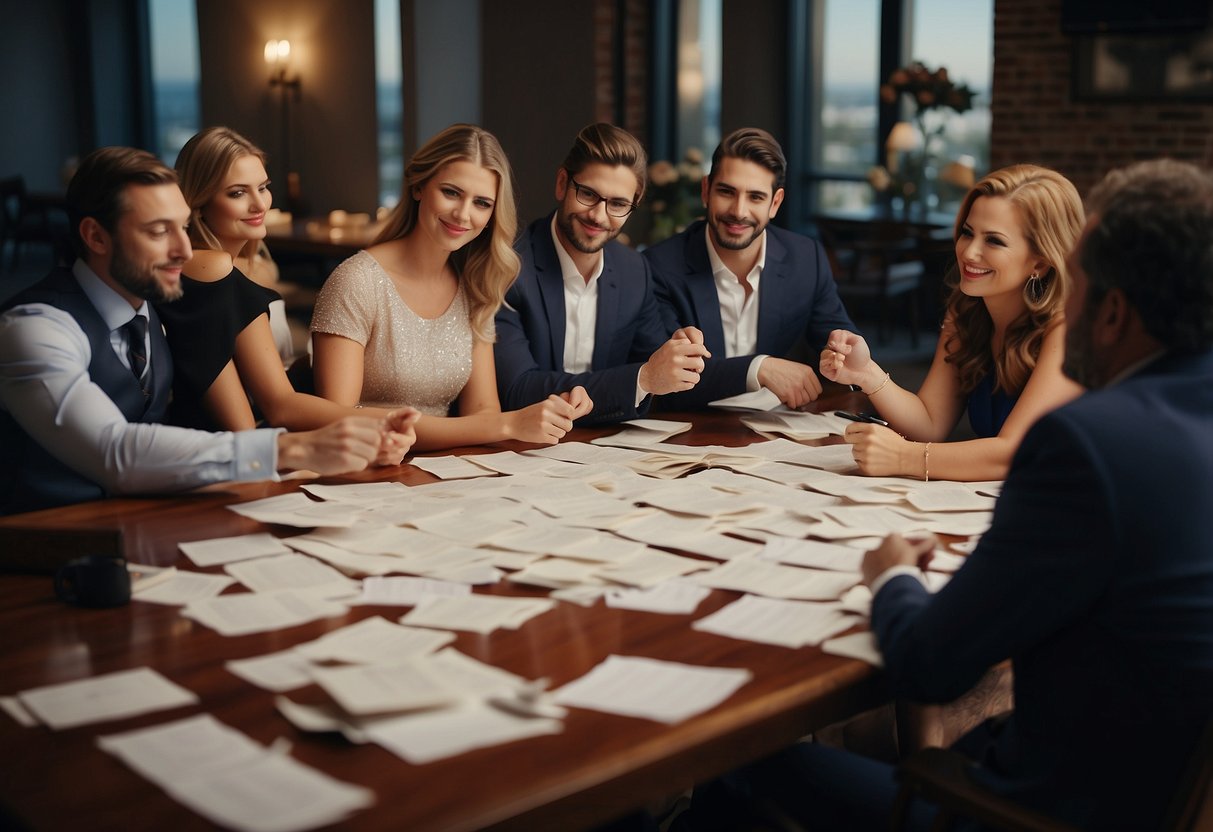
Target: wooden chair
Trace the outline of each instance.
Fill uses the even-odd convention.
[[[984,825],[1012,832],[1079,832],[1075,827],[1065,824],[991,793],[972,779],[976,765],[962,754],[939,748],[927,748],[913,755],[898,768],[897,775],[902,784],[894,809],[892,829],[901,829],[910,800],[916,795],[942,808],[931,829],[944,832],[958,816],[970,818]],[[1213,829],[1213,720],[1209,720],[1184,776],[1178,784],[1161,829],[1165,832],[1196,832]]]
[[[861,302],[877,303],[879,322],[877,336],[880,343],[886,343],[893,331],[892,306],[900,298],[906,305],[912,344],[917,347],[919,332],[919,295],[924,269],[917,238],[907,235],[905,227],[894,223],[873,222],[867,225],[862,235],[824,223],[820,224],[821,237],[830,258],[839,295],[849,310]]]

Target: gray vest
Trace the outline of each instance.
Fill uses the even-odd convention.
[[[163,421],[169,402],[172,377],[172,361],[157,313],[149,307],[151,355],[147,394],[131,371],[121,363],[110,343],[109,329],[69,269],[60,268],[4,304],[4,310],[23,304],[42,303],[56,307],[72,315],[88,339],[91,347],[91,359],[88,370],[91,381],[104,391],[131,423],[155,423]],[[0,515],[33,510],[103,498],[107,495],[101,485],[86,478],[43,448],[6,412],[0,412]]]

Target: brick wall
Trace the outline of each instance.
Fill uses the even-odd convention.
[[[631,132],[643,141],[647,140],[648,52],[649,13],[647,0],[596,0],[594,7],[595,116],[597,120],[615,123]],[[623,54],[623,78],[616,79],[615,55]],[[622,121],[615,117],[621,101]],[[620,25],[620,13],[624,16]]]
[[[991,151],[992,169],[1019,162],[1031,162],[1055,168],[1070,178],[1084,195],[1107,170],[1141,159],[1168,156],[1207,165],[1213,162],[1213,103],[1075,101],[1072,94],[1072,37],[1060,31],[1061,0],[995,0]]]

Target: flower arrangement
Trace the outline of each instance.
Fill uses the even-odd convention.
[[[684,230],[701,211],[701,184],[704,173],[702,152],[697,148],[692,147],[687,149],[681,162],[676,165],[666,160],[654,161],[648,168],[649,187],[648,192],[652,221],[649,237],[650,244],[654,244]]]
[[[879,91],[881,101],[888,105],[896,104],[904,95],[914,104],[913,120],[918,134],[907,124],[897,124],[889,138],[887,166],[876,166],[868,171],[868,181],[876,191],[901,197],[906,206],[922,198],[929,164],[935,150],[934,146],[947,127],[949,111],[959,114],[972,109],[975,92],[965,83],[953,83],[945,66],[932,70],[921,62],[916,61],[907,66],[895,70]]]
[[[945,66],[931,71],[923,63],[915,61],[906,67],[895,70],[880,88],[880,99],[887,104],[895,104],[901,95],[907,95],[914,101],[917,116],[933,108],[947,107],[961,114],[972,108],[972,104],[975,93],[964,83],[956,84],[951,81]]]

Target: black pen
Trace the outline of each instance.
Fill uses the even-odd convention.
[[[865,413],[857,413],[846,411],[835,411],[835,415],[852,421],[876,424],[887,427],[890,427],[888,422],[874,415]]]

